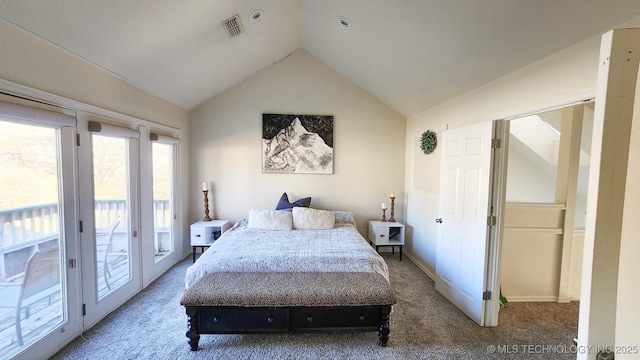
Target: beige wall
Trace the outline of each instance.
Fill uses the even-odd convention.
[[[0,48],[2,52],[0,59],[0,78],[70,99],[137,118],[175,127],[186,126],[187,114],[184,110],[168,102],[156,97],[78,57],[32,35],[0,19]]]
[[[531,233],[522,233],[505,229],[503,241],[503,254],[501,266],[501,282],[503,294],[510,302],[554,302],[559,300],[559,286],[562,251],[562,235],[541,232]],[[581,285],[582,261],[584,245],[584,230],[577,230],[573,235],[569,273],[569,287],[567,296],[569,300],[576,301],[580,299]]]
[[[582,269],[582,260],[584,244],[584,230],[573,231],[571,245],[571,254],[563,260],[563,233],[565,213],[566,209],[564,204],[536,203],[513,203],[507,202],[505,211],[504,224],[504,233],[502,241],[502,256],[500,282],[503,295],[511,302],[558,301],[579,300]],[[566,294],[560,294],[560,282],[563,266],[563,262],[567,262],[567,268],[568,290]]]
[[[405,118],[359,88],[304,50],[300,49],[281,61],[269,67],[190,112],[191,154],[190,198],[193,205],[188,215],[191,221],[200,220],[204,215],[202,201],[201,183],[206,180],[213,189],[213,211],[215,218],[238,220],[246,217],[250,208],[274,208],[282,193],[287,192],[291,200],[312,196],[312,207],[326,209],[343,209],[355,212],[359,228],[364,235],[368,220],[381,217],[380,204],[389,201],[389,192],[396,192],[399,204],[396,208],[396,219],[403,221],[403,206]],[[262,113],[311,114],[334,115],[334,175],[287,174],[262,174],[262,143],[261,139]]]

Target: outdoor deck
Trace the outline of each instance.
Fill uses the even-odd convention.
[[[35,251],[45,251],[59,248],[65,244],[59,240],[60,218],[57,203],[50,203],[18,208],[0,210],[0,283],[22,283],[26,262]],[[96,242],[104,244],[106,239],[102,239],[106,229],[119,219],[118,225],[113,233],[112,249],[108,257],[108,268],[111,275],[109,282],[110,290],[105,281],[102,258],[98,257],[97,282],[98,300],[131,279],[129,249],[129,233],[126,200],[118,199],[95,200],[95,212]],[[63,308],[63,297],[58,292],[31,306],[28,320],[24,308],[21,314],[21,327],[24,346],[28,346],[45,334],[57,327],[66,317]],[[171,212],[168,200],[154,200],[154,232],[153,239],[156,261],[170,253],[172,248],[171,227]],[[19,351],[15,328],[15,308],[0,308],[0,359],[8,358]],[[97,250],[102,251],[106,248],[98,245]],[[71,313],[80,310],[70,309]]]
[[[24,346],[28,346],[33,342],[60,324],[63,318],[63,314],[62,305],[59,293],[51,297],[51,304],[45,299],[32,306],[30,317],[25,319],[25,314],[23,309],[21,324]],[[15,324],[15,309],[5,308],[0,308],[0,359],[5,359],[15,354],[19,350],[16,337]],[[130,277],[129,264],[126,256],[109,256],[109,269],[112,276],[109,280],[111,289],[115,289],[126,282]],[[109,292],[105,282],[102,270],[102,265],[98,266],[98,290],[100,298]]]

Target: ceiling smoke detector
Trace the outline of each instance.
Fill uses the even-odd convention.
[[[251,13],[249,18],[251,22],[256,22],[262,19],[262,18],[264,14],[263,10],[259,9],[258,9],[256,10],[255,10]]]
[[[346,17],[342,16],[338,16],[337,21],[338,19],[339,24],[345,28],[347,28],[347,29],[351,27],[351,23],[350,22]]]
[[[222,24],[226,31],[229,38],[232,38],[239,35],[243,32],[243,29],[242,24],[238,15],[236,15],[224,21],[223,20]]]

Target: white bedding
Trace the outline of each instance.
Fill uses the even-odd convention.
[[[221,272],[375,272],[383,275],[389,281],[387,264],[359,233],[352,223],[336,222],[334,230],[306,230],[272,231],[249,229],[245,219],[226,232],[191,266],[186,270],[185,285],[188,289],[196,280],[206,273]]]

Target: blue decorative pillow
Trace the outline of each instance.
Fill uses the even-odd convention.
[[[285,210],[290,211],[294,207],[309,207],[311,202],[311,197],[308,197],[300,199],[292,203],[289,200],[287,193],[285,191],[285,194],[284,192],[279,200],[275,210]]]

